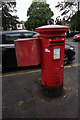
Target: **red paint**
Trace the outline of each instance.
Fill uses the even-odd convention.
[[[41,62],[42,60],[41,71],[41,82],[44,86],[46,85],[50,87],[55,87],[61,85],[63,83],[64,69],[63,64],[64,66],[64,54],[65,50],[64,52],[65,48],[65,33],[69,28],[65,26],[53,25],[46,25],[48,26],[43,26],[35,29],[37,30],[35,31],[39,32],[41,41],[41,53],[42,57],[40,58],[42,58]],[[59,53],[56,57],[56,52],[57,54],[59,51]]]
[[[15,45],[16,56],[17,58],[17,63],[18,67],[22,66],[26,66],[39,65],[41,62],[41,55],[40,51],[41,53],[40,48],[40,39],[34,38],[31,38],[27,39],[19,39],[14,41]]]

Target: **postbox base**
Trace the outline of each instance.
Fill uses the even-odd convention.
[[[63,92],[63,82],[61,85],[54,87],[45,86],[42,84],[41,83],[42,89],[42,93],[47,96],[50,97],[56,97],[60,96]]]

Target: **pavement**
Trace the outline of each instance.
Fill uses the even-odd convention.
[[[49,97],[42,94],[41,83],[40,85],[41,77],[41,69],[38,70],[25,72],[24,74],[19,74],[3,75],[2,80],[2,86],[3,84],[2,91],[2,112],[2,118],[78,118],[78,71],[80,68],[75,65],[76,66],[66,67],[64,69],[64,76],[63,93],[62,92],[61,96],[55,97]]]

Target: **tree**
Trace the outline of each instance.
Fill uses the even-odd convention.
[[[79,5],[79,1],[74,1],[76,2],[60,2],[62,3],[58,2],[58,5],[54,7],[58,8],[62,13],[61,14],[63,17],[64,15],[64,17],[69,24],[70,22],[70,29],[73,30],[79,30],[80,32],[80,16]]]
[[[36,28],[43,25],[49,24],[53,24],[54,20],[51,18],[53,15],[53,13],[49,7],[49,3],[48,5],[45,0],[40,0],[42,2],[38,2],[40,1],[38,0],[37,1],[36,3],[36,0],[34,1],[33,1],[27,12],[28,19],[25,23],[25,27],[30,30],[35,30],[35,28]]]
[[[74,2],[69,2],[61,1],[63,2],[59,2],[57,3],[59,4],[54,7],[58,8],[61,13],[61,16],[65,17],[67,21],[70,21],[72,17],[76,12],[78,8],[77,9],[78,5],[77,7],[77,2],[76,1]]]
[[[8,28],[16,29],[16,23],[18,23],[18,17],[16,16],[14,16],[10,13],[16,12],[15,8],[16,6],[16,2],[1,2],[2,14],[2,24],[3,30],[8,30]]]
[[[71,31],[72,30],[76,30],[80,32],[80,11],[78,11],[74,14],[76,15],[73,15],[72,19],[71,17],[70,26]]]

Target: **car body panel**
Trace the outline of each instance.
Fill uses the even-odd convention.
[[[73,40],[80,40],[80,34],[76,34],[73,38]]]
[[[2,47],[2,63],[4,63],[6,67],[17,67],[17,62],[16,57],[15,48],[14,44],[10,44],[13,46],[6,45],[8,46]]]
[[[66,43],[65,44],[65,53],[68,57],[68,61],[73,61],[75,58],[75,51],[74,46],[70,45]],[[74,50],[71,49],[72,47],[73,49]]]

